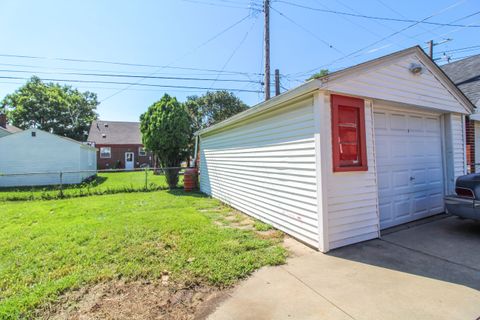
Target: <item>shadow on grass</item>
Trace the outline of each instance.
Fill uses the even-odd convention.
[[[30,186],[8,187],[0,187],[0,192],[38,192],[59,191],[60,187],[59,183],[54,185],[48,185]],[[64,184],[62,187],[63,190],[76,189],[90,187],[94,187],[99,186],[107,181],[108,177],[100,176],[97,175],[81,183],[77,184]]]
[[[86,181],[82,184],[89,184],[93,186],[97,186],[102,184],[106,182],[108,179],[108,177],[96,175],[96,176],[89,181]]]
[[[205,194],[199,191],[193,191],[187,192],[181,187],[174,189],[168,189],[167,193],[177,196],[184,196],[200,198],[208,198],[208,195]]]

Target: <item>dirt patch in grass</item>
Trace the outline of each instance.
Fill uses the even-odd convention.
[[[153,282],[145,281],[124,282],[120,281],[112,281],[67,293],[61,297],[58,303],[48,306],[37,312],[36,317],[44,319],[53,319],[57,320],[64,319],[80,320],[93,319],[172,319],[176,320],[185,319],[204,319],[226,296],[228,291],[204,285],[187,287],[183,286],[167,285],[162,281]]]

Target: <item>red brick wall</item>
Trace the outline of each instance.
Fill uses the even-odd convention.
[[[153,156],[149,153],[145,156],[139,156],[139,149],[143,145],[100,145],[98,144],[94,146],[97,148],[97,166],[99,170],[106,169],[125,169],[125,152],[134,152],[134,162],[135,168],[139,168],[143,164],[149,164],[150,167],[153,167]],[[100,158],[100,147],[111,147],[111,158]]]
[[[475,171],[475,166],[473,165],[475,162],[475,130],[474,121],[469,119],[467,116],[466,120],[466,124],[465,128],[466,132],[466,156],[467,164],[469,172],[474,173]]]
[[[5,128],[6,128],[7,120],[6,114],[0,113],[0,127]]]

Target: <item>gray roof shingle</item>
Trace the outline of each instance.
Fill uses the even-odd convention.
[[[5,130],[11,133],[14,133],[23,131],[23,130],[15,126],[7,124],[5,129],[7,129]]]
[[[441,66],[442,70],[446,73],[459,88],[476,107],[480,107],[480,54],[471,57],[447,64]]]
[[[119,144],[142,144],[142,136],[140,130],[140,122],[129,122],[109,121],[97,120],[92,122],[87,141],[91,142],[95,142],[95,144],[108,144],[112,145]]]

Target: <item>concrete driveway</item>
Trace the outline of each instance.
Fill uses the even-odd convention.
[[[326,254],[319,253],[291,239],[285,241],[292,254],[285,266],[263,268],[233,290],[229,298],[224,301],[209,318],[213,320],[242,319],[391,319],[476,319],[480,317],[480,223],[449,217],[437,217],[388,231],[382,238],[338,249]]]

